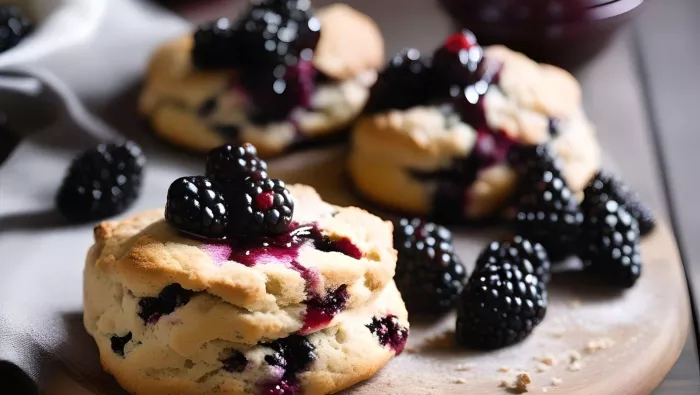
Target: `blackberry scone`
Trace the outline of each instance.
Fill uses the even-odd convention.
[[[321,8],[314,14],[307,1],[255,0],[237,20],[221,19],[199,28],[196,32],[164,44],[153,56],[147,71],[145,86],[140,99],[140,112],[148,118],[155,132],[169,142],[194,151],[207,151],[226,142],[249,142],[255,144],[263,157],[277,155],[299,144],[341,136],[364,107],[371,87],[383,62],[383,42],[379,29],[370,18],[342,3]]]
[[[444,222],[459,222],[484,219],[498,215],[514,195],[519,179],[516,175],[521,164],[513,153],[526,146],[547,146],[561,164],[563,177],[571,191],[580,199],[584,188],[600,168],[600,152],[593,127],[582,110],[580,86],[571,75],[557,67],[539,64],[500,45],[482,49],[471,32],[463,31],[452,35],[430,58],[413,49],[407,49],[397,55],[382,72],[372,90],[368,105],[354,127],[348,169],[355,188],[363,197],[392,209],[414,215],[432,216]]]

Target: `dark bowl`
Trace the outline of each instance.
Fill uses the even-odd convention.
[[[616,31],[628,21],[640,7],[645,0],[443,0],[439,0],[443,7],[451,16],[457,25],[472,30],[483,45],[504,44],[511,48],[525,53],[534,59],[572,69],[584,63],[605,47]]]

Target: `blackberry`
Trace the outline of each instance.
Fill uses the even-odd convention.
[[[136,143],[128,141],[120,144],[101,144],[96,147],[80,154],[73,160],[59,189],[56,198],[56,204],[59,211],[70,221],[79,222],[100,219],[116,215],[126,210],[139,196],[142,182],[142,173],[146,162],[145,157],[141,149]]]
[[[636,219],[638,223],[641,235],[647,235],[655,226],[655,219],[653,213],[647,206],[642,203],[637,194],[618,178],[611,173],[604,171],[600,171],[594,178],[585,189],[584,193],[588,201],[604,199],[612,199],[623,205],[630,215]]]
[[[287,231],[292,220],[294,205],[294,201],[291,194],[282,181],[277,179],[266,179],[257,181],[246,181],[232,203],[232,230],[239,234],[279,234]]]
[[[229,211],[220,189],[204,176],[180,177],[171,184],[168,191],[165,212],[165,218],[169,224],[178,230],[196,236],[216,239],[225,237],[229,221]]]
[[[34,25],[23,13],[19,7],[4,5],[0,7],[0,52],[3,52],[16,46],[23,39],[33,31]]]
[[[296,374],[307,369],[312,362],[317,358],[315,347],[306,337],[298,335],[292,335],[285,338],[279,339],[271,343],[263,344],[271,349],[275,352],[265,356],[265,360],[269,365],[281,367],[284,370],[283,379],[293,379]]]
[[[124,349],[127,343],[132,340],[132,333],[128,332],[125,336],[112,336],[110,339],[111,348],[114,353],[122,357],[124,356]]]
[[[404,218],[399,223],[394,235],[394,245],[398,252],[398,257],[396,275],[396,282],[410,311],[422,313],[441,313],[450,309],[462,290],[466,276],[465,268],[453,249],[451,232],[445,227],[429,222],[424,222],[417,218],[411,220]]]
[[[369,100],[365,108],[364,113],[376,113],[392,109],[407,109],[424,103],[429,100],[431,85],[431,72],[430,59],[423,57],[417,49],[407,48],[395,55],[384,70],[380,74],[376,83],[372,88]]]
[[[518,211],[514,223],[516,233],[534,241],[541,243],[552,252],[552,256],[558,260],[567,255],[567,249],[571,247],[579,237],[583,220],[583,214],[573,193],[568,187],[561,173],[560,165],[544,146],[525,146],[511,150],[510,158],[518,171],[520,178],[519,199],[517,206]]]
[[[213,149],[208,155],[206,161],[206,177],[217,183],[224,189],[228,189],[242,183],[247,178],[252,177],[257,180],[267,179],[267,163],[258,157],[256,148],[252,144],[247,143],[240,145],[236,145],[226,144],[220,147]]]
[[[477,42],[476,38],[472,32],[467,30],[463,30],[448,37],[443,46],[437,49],[434,55],[433,65],[438,84],[444,88],[452,85],[465,86],[473,85],[481,79],[483,75],[483,62],[484,52],[481,46]]]
[[[617,201],[610,199],[597,199],[591,202],[584,201],[585,213],[584,233],[583,242],[584,248],[580,255],[583,261],[587,271],[595,275],[603,281],[615,286],[626,288],[632,287],[640,276],[642,268],[640,246],[640,233],[636,219],[621,205]]]
[[[477,349],[495,349],[511,345],[525,339],[545,316],[548,303],[546,284],[549,274],[549,262],[543,248],[520,237],[511,242],[493,242],[477,257],[476,266],[460,298],[456,328],[456,336],[458,343],[464,346]]]
[[[231,373],[236,372],[243,372],[248,365],[248,361],[244,354],[237,350],[231,349],[227,351],[226,356],[219,360],[223,365],[223,369]]]
[[[187,304],[196,292],[185,289],[179,284],[175,283],[167,286],[155,297],[145,297],[140,299],[138,303],[139,307],[138,316],[146,323],[154,323],[158,321],[161,316],[170,314],[177,308]]]
[[[383,317],[373,317],[371,323],[365,326],[376,336],[379,343],[383,346],[389,347],[394,351],[396,355],[400,354],[403,350],[407,341],[409,332],[407,328],[403,327],[396,316],[392,315],[388,315]]]

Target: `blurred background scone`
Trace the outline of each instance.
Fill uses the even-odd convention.
[[[330,5],[313,13],[306,1],[278,2],[257,1],[236,20],[221,19],[202,27],[193,35],[178,38],[160,48],[153,56],[146,75],[146,83],[140,99],[140,112],[150,119],[154,131],[167,141],[194,151],[207,151],[226,142],[249,142],[256,145],[261,155],[267,157],[277,155],[294,146],[307,142],[328,139],[345,131],[365,105],[369,91],[384,60],[384,51],[381,32],[370,18],[343,4]]]
[[[516,170],[519,164],[513,162],[513,152],[524,146],[548,145],[561,162],[563,176],[572,192],[579,194],[600,167],[600,154],[593,127],[583,112],[579,85],[571,75],[557,67],[539,64],[500,45],[482,49],[471,32],[463,31],[449,37],[432,57],[422,56],[416,49],[408,49],[396,55],[380,75],[364,113],[354,127],[348,169],[356,190],[365,198],[395,210],[416,215],[431,215],[448,222],[489,218],[504,207],[517,186]]]

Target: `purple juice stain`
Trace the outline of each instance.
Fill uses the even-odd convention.
[[[295,395],[299,394],[297,385],[291,380],[279,380],[281,381],[267,383],[260,385],[260,395]]]
[[[317,295],[305,302],[307,309],[305,313],[303,327],[299,330],[299,334],[306,335],[314,332],[323,327],[327,326],[337,314],[344,310],[349,297],[346,285],[343,285],[334,291],[327,294],[325,298],[321,298]]]
[[[273,236],[243,236],[228,244],[206,244],[201,247],[212,259],[219,266],[227,261],[234,261],[249,267],[262,264],[280,263],[299,273],[305,281],[307,311],[304,320],[304,325],[299,333],[307,333],[329,323],[335,315],[344,309],[348,297],[345,285],[330,293],[323,300],[316,291],[319,280],[319,273],[313,268],[304,267],[298,260],[300,249],[304,247],[326,252],[338,252],[358,260],[362,258],[362,251],[348,238],[333,240],[323,234],[316,224],[304,224],[292,223],[288,232]]]
[[[371,323],[365,326],[377,337],[378,342],[383,346],[390,347],[398,356],[404,350],[408,337],[408,329],[401,326],[397,317],[393,315],[388,315],[384,317],[374,317]]]

